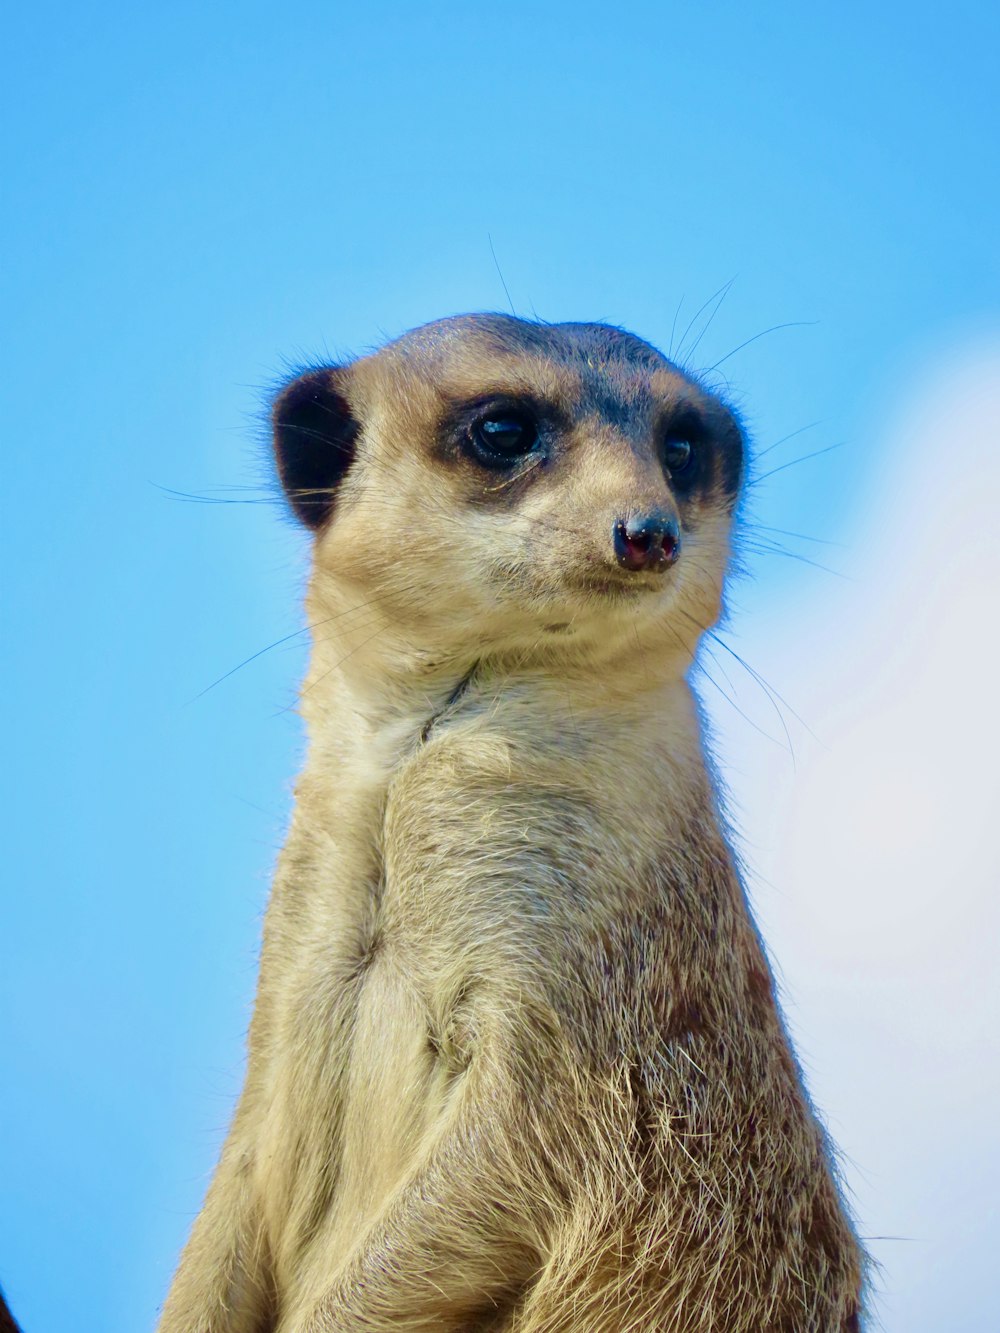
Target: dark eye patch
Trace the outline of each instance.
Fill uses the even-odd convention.
[[[556,435],[565,424],[559,411],[551,405],[528,395],[514,394],[496,394],[448,403],[439,428],[439,438],[444,456],[464,458],[477,467],[497,471],[516,469],[528,459],[548,459]]]
[[[660,459],[671,487],[677,494],[682,496],[691,492],[711,474],[711,436],[701,415],[694,406],[684,405],[673,410],[660,426],[658,443]]]
[[[661,420],[658,431],[658,447],[663,468],[672,490],[681,499],[707,493],[718,486],[732,505],[738,492],[742,473],[743,445],[739,426],[726,408],[713,397],[704,406],[687,403],[678,404]]]

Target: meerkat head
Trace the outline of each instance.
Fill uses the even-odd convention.
[[[312,369],[289,383],[274,402],[273,421],[277,468],[290,505],[316,536],[311,603],[318,616],[349,618],[351,604],[375,609],[401,640],[428,657],[559,654],[586,661],[639,652],[686,666],[700,633],[718,617],[744,453],[741,429],[729,408],[649,345],[629,333],[601,324],[539,324],[501,315],[469,315],[429,324],[350,364]]]

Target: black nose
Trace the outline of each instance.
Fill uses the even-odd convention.
[[[618,519],[614,529],[614,544],[617,561],[624,568],[635,571],[642,570],[664,571],[678,559],[680,548],[680,529],[676,517],[661,513]]]

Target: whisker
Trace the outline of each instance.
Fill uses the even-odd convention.
[[[846,549],[846,543],[816,537],[767,525],[754,522],[749,522],[746,526],[755,530],[775,533],[804,541]]]
[[[186,702],[186,706],[193,704],[244,667],[274,649],[299,637],[311,627],[304,626],[276,640],[254,653],[213,681]]]
[[[668,359],[673,360],[674,356],[673,348],[674,344],[674,339],[677,323],[684,300],[683,294],[677,304],[671,326],[670,337],[668,345]]]
[[[756,453],[754,457],[754,464],[762,458],[775,449],[806,432],[816,428],[820,423],[818,420],[807,424],[787,434],[762,450]]]
[[[783,728],[788,744],[783,746],[781,740],[770,732],[739,706],[735,699],[720,688],[718,684],[708,673],[703,662],[699,657],[695,669],[700,674],[704,674],[735,710],[755,731],[770,742],[783,749],[787,748],[791,755],[794,766],[794,756],[788,736],[787,728]],[[712,645],[708,642],[704,646],[705,653],[711,651]],[[721,671],[721,665],[713,656],[713,660]],[[735,685],[726,677],[731,688],[735,690]]]
[[[170,498],[185,502],[213,505],[274,504],[278,502],[280,497],[272,494],[262,495],[251,498],[228,498],[206,494],[191,493],[173,489],[150,480],[149,484]]]
[[[704,337],[708,331],[726,299],[735,280],[735,277],[727,284],[717,302],[714,306],[693,344],[685,354],[685,360],[690,362]]]
[[[744,539],[740,543],[741,549],[754,552],[760,555],[768,555],[779,556],[794,560],[846,581],[852,581],[849,575],[801,553],[790,550],[779,544]]]
[[[376,596],[324,618],[306,625],[281,637],[252,654],[212,682],[186,702],[191,705],[245,667],[262,656],[308,633],[315,634],[320,629],[329,624],[345,620],[349,616],[371,607],[385,600],[386,594]],[[418,591],[419,584],[415,582],[408,588],[404,587],[397,595]]]
[[[743,657],[722,639],[718,632],[710,627],[703,625],[687,611],[681,609],[680,613],[694,626],[731,656],[755,682],[764,693],[778,719],[785,737],[787,747],[794,768],[795,764],[795,754],[791,734],[782,711],[782,705],[808,733],[816,739],[813,732],[804,721],[779,693],[765,681],[763,677],[748,664]]]
[[[758,486],[764,481],[787,469],[844,447],[844,442],[837,442],[828,446],[782,464],[759,476],[752,478],[748,483],[748,488],[754,488]]]
[[[711,366],[702,371],[704,375],[711,374],[733,356],[758,340],[775,332],[786,329],[802,327],[812,327],[820,322],[816,320],[808,321],[790,321],[772,326],[756,334],[737,346]]]
[[[337,670],[356,653],[391,627],[387,625],[381,625],[374,633],[363,640],[342,657],[326,671],[308,686],[299,693],[298,703],[305,694],[309,693],[332,673]],[[292,704],[279,711],[275,716],[280,716],[292,710],[296,704]]]
[[[722,640],[717,631],[709,630],[709,637],[733,657],[762,689],[770,700],[780,720],[789,744],[789,750],[794,766],[795,757],[790,734],[779,704],[786,709],[791,715],[817,743],[821,743],[815,733],[791,705],[754,669],[747,663],[743,657]]]
[[[491,253],[495,267],[509,304],[512,315],[516,316],[515,307],[500,267],[495,250],[491,234],[488,231],[487,235]]]
[[[686,338],[704,311],[719,298],[723,300],[735,281],[735,276],[727,282],[708,298],[698,309],[687,325],[678,343],[677,354],[678,361],[683,361],[684,357],[683,348]]]

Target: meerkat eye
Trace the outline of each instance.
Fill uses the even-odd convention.
[[[665,444],[663,451],[663,457],[664,465],[672,477],[682,473],[690,466],[693,453],[693,447],[690,441],[683,439],[670,439]]]
[[[472,426],[469,437],[471,450],[478,462],[492,468],[508,467],[535,451],[538,446],[538,430],[536,425],[528,416],[510,412],[503,412],[481,418]]]

